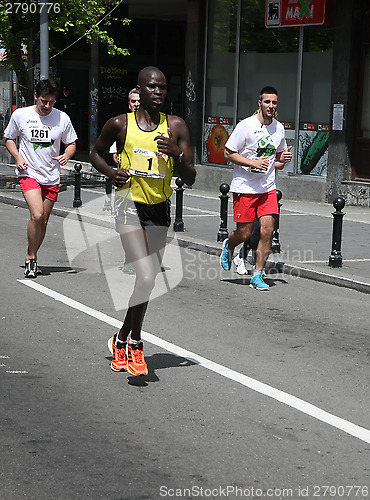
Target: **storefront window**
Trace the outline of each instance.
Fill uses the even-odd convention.
[[[332,69],[333,43],[334,37],[332,27],[305,27],[304,32],[303,57],[302,82],[300,116],[299,148],[298,155],[298,173],[314,175],[326,176],[327,170],[328,147],[330,123],[331,80]]]
[[[260,90],[265,86],[272,86],[277,89],[279,97],[278,117],[280,121],[294,122],[296,91],[297,57],[299,38],[299,30],[295,28],[265,29],[265,2],[252,2],[248,0],[242,0],[239,81],[238,106],[237,115],[239,120],[251,115],[256,109]]]
[[[246,0],[208,0],[208,31],[206,63],[205,111],[203,158],[204,163],[226,164],[222,150],[228,136],[238,121],[254,113],[257,109],[260,90],[265,86],[274,86],[278,91],[279,100],[278,119],[285,125],[288,144],[298,144],[295,166],[292,161],[284,171],[315,175],[326,175],[328,138],[329,133],[333,37],[333,29],[329,27],[299,27],[265,28],[265,2]],[[300,29],[303,29],[303,61],[300,67],[299,55]],[[297,102],[297,86],[301,91],[300,107]],[[299,133],[296,134],[296,121],[299,108]],[[298,77],[300,68],[303,68],[300,88]]]
[[[223,154],[223,147],[232,128],[235,105],[235,93],[237,89],[235,83],[237,36],[238,0],[210,0],[209,4],[207,52],[205,96],[205,118],[203,139],[203,161],[207,163],[226,164]]]

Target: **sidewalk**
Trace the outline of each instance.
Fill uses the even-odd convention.
[[[330,268],[328,263],[331,252],[333,220],[333,205],[313,202],[285,200],[283,192],[280,220],[280,237],[281,253],[270,255],[268,268],[275,268],[281,272],[349,288],[366,293],[370,293],[370,208],[344,206],[342,244],[341,252],[343,261],[341,268]],[[193,189],[184,189],[183,216],[185,231],[173,233],[173,224],[175,217],[176,193],[172,194],[172,223],[169,233],[170,238],[176,235],[179,245],[219,256],[222,242],[217,242],[217,236],[220,224],[220,193],[218,189],[206,192],[197,190],[195,185]],[[106,196],[104,182],[88,175],[82,178],[81,198],[83,203],[79,209],[73,209],[74,189],[74,175],[65,171],[61,181],[63,187],[52,213],[63,217],[76,215],[85,222],[110,227],[114,227],[114,219],[111,213],[103,210]],[[12,168],[0,164],[0,202],[19,206],[26,207],[22,194],[16,183]],[[228,205],[228,231],[233,230],[231,195]],[[234,266],[231,272],[234,278],[238,278]]]

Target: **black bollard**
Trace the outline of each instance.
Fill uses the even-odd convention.
[[[176,209],[175,220],[173,226],[174,231],[176,232],[180,232],[184,231],[184,223],[182,217],[183,217],[182,213],[183,209],[183,195],[184,189],[183,187],[184,183],[180,177],[178,177],[175,182],[178,187],[176,189]]]
[[[219,197],[221,201],[220,206],[220,218],[221,220],[219,230],[217,236],[217,241],[224,241],[229,235],[227,227],[228,211],[228,202],[229,198],[228,193],[230,188],[228,184],[224,183],[220,185],[220,190],[221,194]]]
[[[82,205],[81,194],[81,173],[82,167],[81,163],[76,163],[74,167],[75,171],[75,187],[74,194],[73,207],[79,207]]]
[[[276,190],[277,198],[279,213],[275,218],[274,224],[274,228],[272,240],[271,251],[274,254],[279,253],[281,252],[280,239],[279,229],[280,209],[282,205],[280,201],[282,197],[282,193],[280,190]]]
[[[341,243],[342,237],[342,227],[343,217],[346,213],[341,212],[345,205],[345,201],[343,197],[339,197],[334,200],[333,205],[336,210],[332,214],[334,218],[333,221],[332,247],[331,255],[329,257],[329,266],[335,268],[342,267]]]

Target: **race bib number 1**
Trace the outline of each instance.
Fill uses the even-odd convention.
[[[131,167],[130,171],[131,175],[135,175],[140,177],[159,178],[164,178],[166,169],[166,161],[168,158],[168,156],[155,151],[147,150],[140,148],[133,148],[133,154]]]

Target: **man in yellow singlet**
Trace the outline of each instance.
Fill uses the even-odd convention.
[[[144,358],[141,330],[150,295],[154,287],[156,275],[161,270],[161,261],[166,243],[168,228],[170,224],[170,197],[172,190],[170,185],[175,161],[182,180],[190,186],[194,183],[196,173],[194,167],[187,125],[179,116],[160,113],[167,94],[166,78],[158,68],[146,67],[139,72],[137,89],[140,94],[140,107],[137,111],[112,118],[105,124],[90,156],[91,163],[100,172],[111,179],[116,188],[116,229],[120,236],[127,258],[133,263],[136,274],[136,281],[123,324],[120,330],[109,339],[108,346],[113,356],[111,367],[113,371],[127,371],[134,375],[145,375],[149,372]],[[116,170],[107,164],[102,155],[116,142],[119,168]]]

